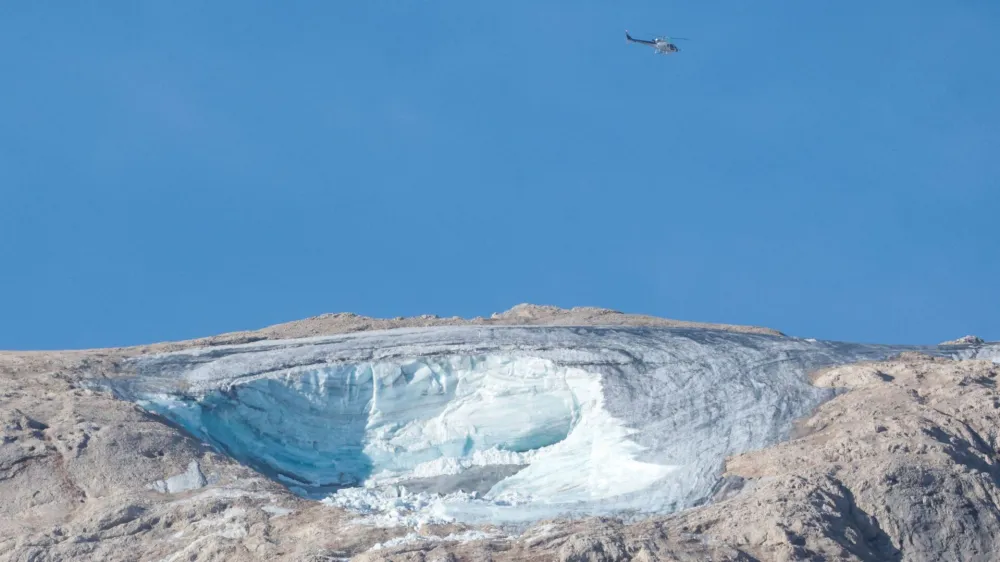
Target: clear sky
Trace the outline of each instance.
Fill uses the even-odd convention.
[[[369,315],[488,315],[522,302],[571,306],[589,305],[691,320],[767,325],[803,337],[890,343],[932,343],[971,333],[1000,340],[1000,3],[993,0],[627,2],[309,1],[120,1],[64,3],[8,2],[0,10],[0,349],[103,347],[203,336],[344,310]],[[665,57],[623,40],[626,27],[634,36],[681,35],[681,54]]]

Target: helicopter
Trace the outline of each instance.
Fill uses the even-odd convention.
[[[681,51],[672,41],[672,39],[681,40],[688,40],[684,38],[655,37],[652,41],[648,40],[636,39],[632,37],[626,29],[625,34],[627,43],[631,42],[643,44],[652,46],[655,49],[654,54],[671,54]]]

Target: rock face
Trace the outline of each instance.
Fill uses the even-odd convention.
[[[209,346],[195,355],[218,358],[220,344],[364,330],[363,325],[389,327],[465,321],[424,318],[376,322],[349,315],[333,315],[251,333],[183,343],[87,352],[0,353],[0,560],[742,560],[1000,560],[1000,400],[996,346],[965,343],[842,364],[810,371],[817,394],[835,389],[836,395],[798,421],[790,440],[729,456],[710,502],[667,515],[627,519],[603,517],[541,520],[517,529],[487,524],[435,523],[416,527],[365,525],[351,512],[305,498],[205,444],[181,426],[118,397],[109,383],[134,377],[137,358],[163,351]],[[504,323],[629,324],[626,316],[580,308],[570,312],[522,306],[495,319],[472,321],[472,326]],[[734,329],[738,332],[778,338],[771,330]],[[636,324],[666,326],[653,321],[640,316]],[[762,366],[748,363],[741,368],[752,374]]]
[[[803,425],[804,436],[770,449],[736,457],[728,462],[728,474],[760,483],[750,495],[727,502],[730,513],[752,515],[756,522],[758,556],[789,559],[818,556],[867,560],[995,560],[1000,554],[1000,497],[997,449],[1000,427],[1000,396],[997,392],[998,366],[989,361],[954,361],[904,353],[898,360],[836,368],[813,376],[818,386],[847,388],[851,391],[824,405]],[[747,532],[730,523],[716,535],[734,541]],[[771,545],[760,536],[761,530],[771,537],[785,537],[787,544]],[[755,502],[770,504],[771,510],[761,510]],[[692,514],[692,520],[705,521],[703,514]],[[723,509],[721,504],[706,511]]]

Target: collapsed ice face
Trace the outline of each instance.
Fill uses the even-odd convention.
[[[235,458],[285,482],[304,495],[322,496],[345,486],[397,482],[445,493],[471,487],[488,498],[557,498],[562,502],[594,502],[641,490],[673,471],[673,466],[635,460],[643,448],[627,439],[632,432],[604,409],[599,375],[576,368],[561,367],[546,359],[484,356],[341,365],[287,370],[279,376],[260,378],[187,401],[169,395],[151,396],[139,402],[148,409],[173,419]]]
[[[493,328],[437,328],[251,344],[181,352],[139,360],[136,378],[116,383],[120,394],[183,425],[195,435],[303,495],[369,513],[419,512],[422,519],[521,521],[561,515],[672,511],[703,502],[713,494],[726,456],[769,445],[786,437],[792,424],[835,393],[809,385],[807,372],[825,365],[885,357],[903,349],[700,330],[659,329]]]
[[[517,462],[519,455],[564,441],[583,415],[598,407],[598,377],[577,369],[560,368],[544,360],[458,357],[434,361],[343,365],[291,370],[272,378],[262,378],[206,394],[198,400],[182,401],[166,396],[143,401],[142,405],[172,418],[220,446],[235,457],[300,484],[303,489],[357,486],[373,475],[404,474],[432,461],[443,459],[466,460],[493,450],[510,454],[497,457]]]

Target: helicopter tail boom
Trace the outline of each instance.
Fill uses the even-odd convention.
[[[626,42],[632,42],[651,45],[655,45],[655,41],[639,40],[635,39],[631,36],[627,30],[625,32]]]

